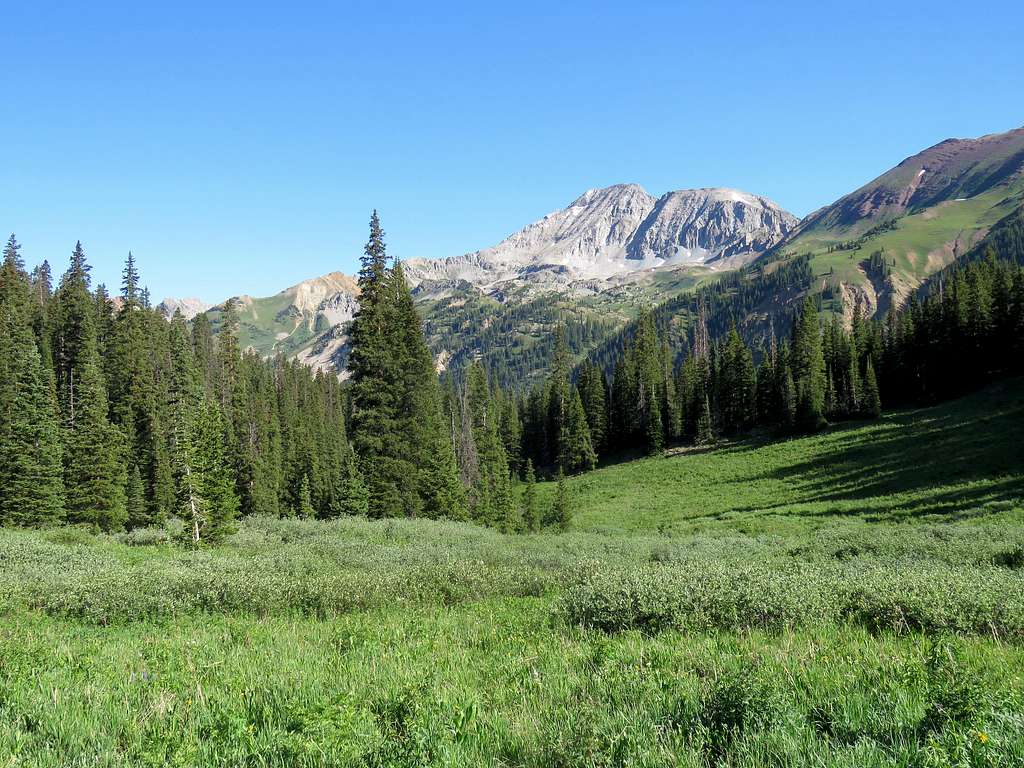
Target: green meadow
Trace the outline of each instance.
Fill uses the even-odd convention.
[[[174,530],[146,529],[111,537],[84,530],[0,531],[0,766],[1024,766],[1024,525],[1024,383],[1015,380],[937,407],[887,414],[880,422],[840,424],[814,436],[770,443],[766,436],[702,451],[684,450],[604,467],[568,482],[575,514],[570,532],[509,536],[471,525],[425,520],[327,522],[249,518],[219,547],[195,551],[178,544]],[[539,498],[549,503],[555,489],[542,483]]]

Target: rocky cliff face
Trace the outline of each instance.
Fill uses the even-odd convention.
[[[186,320],[190,320],[197,315],[206,311],[211,308],[211,305],[196,298],[184,298],[180,299],[172,298],[166,298],[156,307],[160,310],[170,319],[176,311],[180,311]]]
[[[720,259],[763,252],[781,240],[799,221],[766,198],[730,189],[711,188],[671,192],[661,197],[627,244],[628,258],[642,262],[661,260],[667,263],[706,263]]]
[[[305,316],[321,317],[331,325],[347,322],[351,320],[358,306],[357,297],[359,292],[358,285],[355,279],[340,272],[333,272],[319,277],[304,281],[281,292],[280,296],[289,296],[291,300],[290,306]]]
[[[493,294],[505,293],[502,283],[515,280],[522,285],[548,287],[566,286],[578,281],[621,280],[641,271],[685,264],[703,264],[737,256],[754,257],[782,239],[797,224],[797,219],[765,198],[729,189],[702,189],[671,192],[657,199],[634,183],[587,191],[564,209],[549,214],[491,248],[442,260],[413,259],[405,263],[406,275],[412,285],[433,288],[463,280]]]

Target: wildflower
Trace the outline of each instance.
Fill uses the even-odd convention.
[[[984,731],[978,731],[977,734],[978,741],[982,744],[988,743],[989,737]]]

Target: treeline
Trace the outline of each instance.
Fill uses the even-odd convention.
[[[865,319],[858,305],[847,329],[836,315],[823,326],[817,297],[807,295],[780,337],[769,331],[754,348],[726,320],[730,310],[764,308],[811,282],[806,258],[729,279],[645,313],[622,334],[577,368],[564,331],[550,339],[552,364],[547,379],[526,391],[507,390],[480,359],[441,383],[400,264],[389,263],[379,220],[374,213],[359,276],[361,305],[352,323],[347,383],[279,357],[269,361],[241,349],[237,307],[226,303],[217,335],[203,313],[188,324],[178,312],[170,320],[152,307],[130,253],[116,300],[101,285],[92,290],[87,261],[79,244],[56,289],[46,262],[27,274],[15,237],[8,240],[0,270],[0,525],[85,524],[109,531],[181,521],[183,538],[200,543],[222,538],[240,513],[328,518],[346,514],[440,517],[479,522],[508,532],[567,527],[572,512],[564,475],[592,469],[603,456],[657,452],[674,443],[705,443],[759,429],[775,436],[816,430],[831,420],[878,417],[884,405],[926,403],[963,393],[1001,375],[1024,373],[1024,257],[995,251],[942,272],[923,295],[879,321]],[[553,503],[541,509],[534,484],[536,473],[560,477]],[[1011,244],[1019,241],[1019,221],[992,232]]]
[[[222,306],[217,334],[204,313],[188,324],[179,312],[169,319],[152,306],[129,253],[119,297],[111,298],[104,286],[91,287],[90,269],[80,244],[76,245],[69,267],[54,290],[47,262],[27,273],[14,235],[7,243],[0,273],[0,525],[82,524],[109,532],[180,521],[180,538],[197,543],[216,542],[229,532],[237,516],[251,514],[329,518],[346,514],[441,517],[481,522],[512,532],[567,525],[571,510],[565,484],[560,482],[552,505],[539,508],[531,469],[510,446],[518,441],[519,417],[476,363],[461,386],[442,390],[400,263],[388,263],[380,222],[374,213],[360,273],[361,303],[352,325],[348,383],[278,356],[269,361],[241,348],[238,310],[233,300]],[[523,493],[513,493],[513,483],[520,474],[527,481]],[[568,387],[568,362],[561,367]]]
[[[131,253],[125,265],[120,295],[112,300],[103,284],[91,290],[90,269],[81,245],[77,243],[67,270],[54,290],[48,262],[27,273],[14,236],[7,242],[0,274],[0,525],[84,524],[108,531],[158,525],[173,517],[183,521],[184,536],[193,541],[215,541],[229,531],[238,513],[330,515],[366,510],[366,500],[345,435],[343,394],[337,380],[280,358],[268,362],[239,348],[237,312],[231,302],[224,309],[224,323],[215,339],[205,315],[199,315],[190,327],[179,313],[169,320],[151,306]]]
[[[563,392],[566,362],[557,363],[550,381],[533,389],[510,408],[521,415],[520,441],[508,451],[552,472],[579,472],[591,469],[600,457],[637,453],[656,453],[672,443],[708,443],[759,428],[777,436],[813,431],[835,420],[878,418],[883,407],[926,404],[962,395],[1003,375],[1024,374],[1024,257],[1014,249],[1002,254],[989,247],[986,258],[952,266],[931,282],[923,300],[913,296],[904,308],[874,321],[865,318],[861,305],[854,306],[849,329],[836,313],[823,325],[816,296],[805,297],[787,335],[779,339],[772,333],[756,349],[748,345],[734,327],[717,340],[711,332],[707,309],[699,303],[681,354],[656,310],[644,314],[630,329],[608,376],[601,365],[587,359],[577,370],[575,383]],[[568,353],[563,344],[560,359],[565,360]]]
[[[912,296],[903,311],[889,314],[884,322],[873,324],[880,376],[885,383],[887,405],[930,403],[964,394],[1001,376],[1024,374],[1024,239],[1019,239],[1020,248],[1000,251],[988,246],[982,259],[955,264],[930,280],[922,297]]]
[[[651,309],[655,326],[678,358],[688,353],[692,342],[692,328],[702,310],[710,338],[722,338],[729,332],[736,318],[749,317],[756,318],[747,330],[747,334],[765,340],[777,330],[790,327],[793,317],[787,308],[789,300],[809,291],[814,277],[809,253],[786,261],[759,262],[723,276],[714,282],[669,300]],[[610,375],[618,359],[636,334],[640,323],[637,319],[588,354],[588,360]]]
[[[871,349],[858,329],[847,333],[836,321],[821,332],[816,301],[807,298],[787,340],[771,341],[756,368],[753,354],[734,327],[720,341],[712,341],[704,307],[699,307],[688,354],[676,365],[676,355],[650,311],[641,316],[607,378],[599,366],[587,360],[580,367],[573,386],[557,367],[547,385],[534,387],[522,400],[521,456],[552,471],[577,472],[592,468],[600,456],[635,453],[656,453],[672,443],[711,443],[720,436],[735,436],[760,425],[781,434],[818,429],[826,420],[878,416],[881,406]]]

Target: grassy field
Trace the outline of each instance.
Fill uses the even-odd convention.
[[[506,765],[511,766],[1024,766],[1024,465],[1017,442],[1024,431],[1024,383],[1012,382],[937,408],[888,415],[881,423],[843,425],[813,437],[765,445],[755,441],[610,466],[570,481],[577,513],[570,533],[508,537],[473,526],[433,522],[246,520],[222,548],[196,552],[172,543],[157,529],[108,538],[77,530],[0,531],[0,766],[334,766]]]

